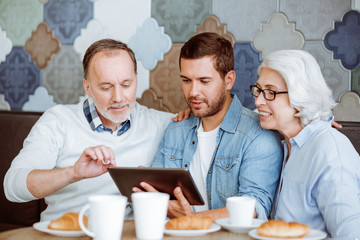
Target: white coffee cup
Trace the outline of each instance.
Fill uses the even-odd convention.
[[[84,206],[81,210],[79,214],[79,224],[82,230],[89,236],[97,240],[117,240],[121,239],[121,237],[124,219],[126,204],[127,206],[127,197],[118,195],[95,195],[88,198],[89,203]],[[82,220],[85,213],[90,208],[89,224],[89,228],[94,232],[89,231],[84,225],[83,220]]]
[[[231,197],[227,198],[226,203],[226,207],[229,213],[230,219],[230,223],[235,226],[251,226],[252,224],[255,209],[255,205],[256,201],[255,198],[253,198],[245,196],[234,196],[236,197]]]
[[[162,239],[164,234],[164,227],[166,219],[169,199],[169,194],[156,192],[138,192],[131,195],[133,206],[135,223],[136,233],[136,237],[143,240],[158,239]]]

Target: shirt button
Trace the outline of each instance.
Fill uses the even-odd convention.
[[[209,170],[208,173],[211,174],[211,170]]]
[[[189,165],[185,164],[184,167],[187,167]]]
[[[195,144],[195,141],[192,141],[192,144]]]
[[[169,157],[172,159],[174,159],[174,156]]]
[[[226,168],[229,168],[229,165],[226,165]]]

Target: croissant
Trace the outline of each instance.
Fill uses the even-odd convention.
[[[78,220],[79,214],[74,212],[70,212],[66,213],[61,217],[57,219],[50,222],[48,226],[48,228],[53,230],[72,231],[81,231],[81,229]],[[87,228],[88,222],[88,220],[86,216],[84,216],[83,219],[84,224]]]
[[[301,238],[305,236],[310,230],[310,227],[306,225],[295,222],[290,222],[288,223],[284,221],[280,220],[268,220],[270,221],[264,223],[259,227],[257,229],[257,233],[261,236],[265,237],[278,238]]]
[[[166,223],[166,228],[170,230],[192,230],[209,229],[213,223],[213,219],[210,217],[206,216],[200,217],[202,216],[184,216],[182,217],[174,218],[170,220]]]

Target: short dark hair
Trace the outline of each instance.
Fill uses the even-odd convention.
[[[87,79],[88,71],[90,64],[91,61],[93,57],[96,53],[104,51],[104,52],[108,52],[112,53],[114,51],[118,50],[122,50],[127,51],[133,63],[135,73],[137,73],[137,64],[134,52],[124,43],[123,42],[111,39],[103,39],[93,43],[87,50],[84,56],[83,60],[83,64],[84,78]]]
[[[212,56],[214,59],[214,67],[223,79],[229,71],[234,70],[234,54],[232,44],[226,39],[220,35],[216,33],[210,32],[205,32],[194,36],[189,39],[183,46],[180,51],[179,64],[181,69],[181,58],[188,59],[198,59],[207,56]]]

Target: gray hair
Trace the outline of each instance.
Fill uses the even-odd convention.
[[[112,39],[102,39],[95,42],[87,49],[83,59],[83,64],[84,78],[87,79],[88,75],[88,73],[91,61],[94,55],[99,52],[103,52],[108,56],[115,55],[119,53],[116,51],[122,50],[127,51],[133,63],[134,71],[136,74],[137,72],[137,63],[134,52],[124,43],[123,42]]]
[[[280,50],[271,53],[265,57],[258,69],[259,75],[263,67],[266,67],[276,71],[283,77],[287,86],[290,103],[291,106],[299,111],[294,115],[300,118],[302,126],[305,126],[312,121],[321,120],[328,120],[332,113],[332,109],[336,104],[332,96],[332,91],[327,85],[318,64],[313,56],[307,52],[302,50]]]

